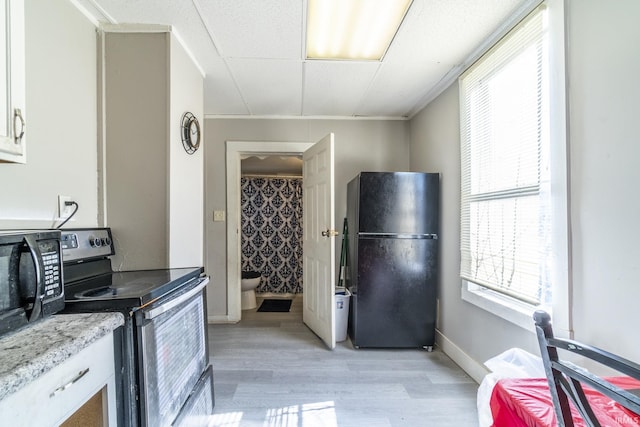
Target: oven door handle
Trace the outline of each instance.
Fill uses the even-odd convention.
[[[198,284],[187,292],[155,308],[144,311],[144,318],[148,320],[153,319],[158,316],[176,307],[186,301],[187,301],[202,291],[202,290],[209,282],[209,277],[204,277],[202,278],[194,279]],[[188,285],[191,282],[187,282]]]

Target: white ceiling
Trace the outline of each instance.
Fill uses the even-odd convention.
[[[512,15],[530,0],[414,0],[390,48],[381,63],[304,60],[306,0],[75,0],[96,20],[113,24],[131,23],[171,25],[205,73],[205,116],[319,116],[410,117],[423,107],[455,69]]]

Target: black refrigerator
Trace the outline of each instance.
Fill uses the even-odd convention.
[[[351,293],[348,328],[348,333],[354,347],[389,348],[433,348],[435,337],[437,272],[438,258],[439,200],[439,173],[387,172],[362,172],[348,183],[347,193],[348,250],[346,284]]]

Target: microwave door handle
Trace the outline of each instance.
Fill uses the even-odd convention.
[[[31,322],[39,318],[40,316],[42,305],[42,300],[41,289],[43,288],[44,272],[44,266],[40,250],[36,240],[31,236],[25,236],[24,239],[27,245],[36,268],[36,282],[33,306],[27,320]]]

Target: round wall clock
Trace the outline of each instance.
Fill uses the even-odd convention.
[[[181,134],[183,147],[188,154],[192,154],[196,152],[200,144],[201,134],[199,122],[195,116],[190,112],[186,112],[182,117],[181,122]]]

